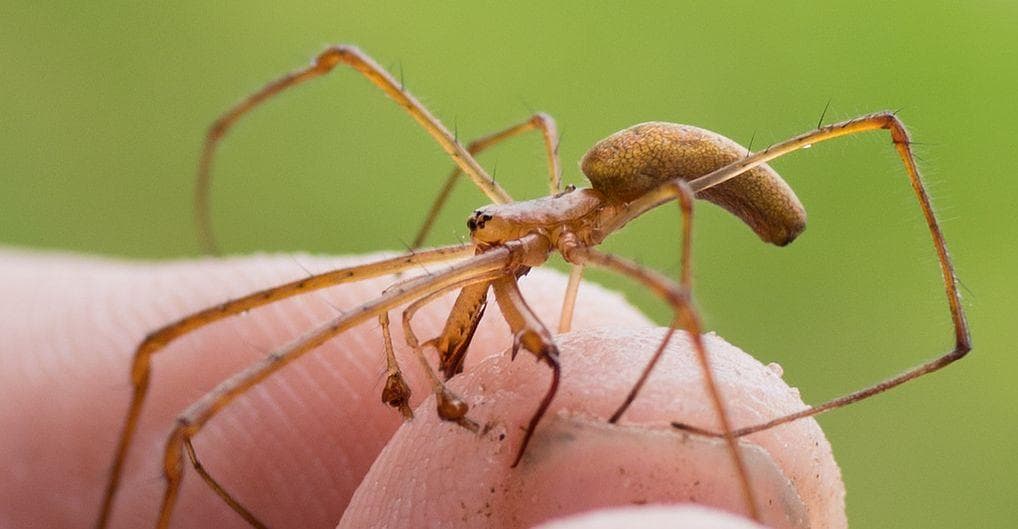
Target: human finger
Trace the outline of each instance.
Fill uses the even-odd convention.
[[[6,330],[0,374],[0,424],[3,432],[0,526],[86,527],[94,521],[131,390],[129,374],[133,349],[150,332],[189,313],[226,300],[318,272],[370,259],[297,256],[268,256],[154,263],[6,250],[0,261],[0,318]],[[400,416],[380,403],[384,366],[380,329],[375,321],[354,328],[226,406],[195,439],[196,450],[212,474],[247,507],[272,526],[332,527],[378,451],[402,422]],[[112,522],[114,527],[152,527],[162,493],[161,462],[166,437],[177,415],[222,380],[323,321],[376,296],[395,279],[389,276],[314,293],[230,318],[183,337],[156,355],[148,397],[127,463]],[[177,527],[248,527],[245,523],[205,486],[189,467],[174,519]],[[618,296],[589,287],[581,295],[592,307],[577,314],[577,327],[605,322],[644,323],[645,319]],[[511,339],[493,311],[477,331],[469,360],[500,352]],[[451,302],[446,298],[423,310],[415,324],[423,337],[437,333]],[[418,402],[428,393],[395,325],[394,343]],[[534,270],[527,289],[562,298],[562,275]],[[540,313],[550,323],[557,318],[557,308],[545,306]]]
[[[605,423],[662,339],[664,329],[611,326],[557,336],[563,377],[557,396],[517,468],[510,468],[525,427],[551,376],[547,367],[522,356],[511,364],[506,354],[490,358],[462,378],[454,379],[451,387],[471,403],[471,419],[487,426],[484,435],[475,435],[426,415],[401,428],[382,452],[351,502],[339,527],[488,527],[523,528],[557,517],[603,507],[651,503],[697,503],[747,515],[746,499],[725,441],[678,432],[668,425],[675,420],[709,429],[719,429],[695,354],[685,336],[676,336],[643,391],[618,426]],[[827,440],[811,418],[749,436],[740,446],[763,522],[770,527],[845,527],[844,486]],[[796,391],[785,385],[776,369],[764,365],[713,334],[704,335],[714,374],[734,425],[754,424],[804,407]]]

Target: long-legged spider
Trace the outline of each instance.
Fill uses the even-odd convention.
[[[131,374],[134,392],[115,453],[97,527],[107,524],[148,387],[152,356],[173,340],[216,321],[273,302],[321,288],[405,271],[426,263],[454,263],[442,271],[403,279],[374,299],[323,324],[223,382],[180,414],[166,445],[164,459],[165,488],[157,527],[167,527],[183,477],[185,454],[200,476],[226,503],[255,527],[265,527],[201,466],[191,439],[234,398],[307,352],[356,325],[375,317],[383,329],[388,372],[382,398],[409,419],[409,390],[393,353],[387,312],[409,303],[401,318],[406,338],[432,385],[440,417],[474,430],[479,427],[467,417],[467,404],[446,388],[423,354],[425,345],[437,349],[440,369],[446,379],[459,372],[470,340],[485,308],[489,289],[513,334],[513,356],[522,347],[552,368],[552,381],[527,426],[513,463],[517,464],[558,387],[560,370],[554,337],[523,300],[516,279],[557,252],[573,266],[563,305],[561,331],[567,331],[584,266],[596,266],[624,275],[649,288],[674,309],[674,320],[662,343],[609,421],[618,421],[641,388],[677,328],[689,332],[721,430],[718,434],[682,424],[675,426],[725,438],[739,477],[748,512],[756,516],[757,509],[736,438],[861,400],[941,368],[965,355],[971,346],[950,257],[913,156],[908,133],[894,113],[882,112],[820,127],[752,154],[719,134],[694,127],[659,122],[634,125],[599,142],[583,157],[582,168],[593,187],[561,189],[555,123],[544,113],[465,147],[419,102],[373,60],[352,46],[335,46],[319,54],[310,66],[286,75],[253,94],[220,117],[209,130],[198,171],[198,222],[208,234],[206,191],[215,150],[226,131],[245,113],[283,90],[346,65],[358,71],[409,113],[457,164],[416,240],[420,241],[461,171],[494,203],[474,211],[468,220],[470,243],[416,251],[380,261],[327,272],[241,297],[185,317],[148,335],[136,349]],[[765,162],[815,143],[866,131],[888,129],[927,222],[939,261],[956,340],[950,352],[873,386],[759,425],[732,429],[700,335],[700,318],[692,303],[690,258],[693,197],[714,201],[743,220],[766,242],[781,245],[791,242],[805,227],[805,213],[793,191]],[[679,203],[682,218],[681,271],[677,282],[626,259],[598,251],[594,247],[641,214],[670,201]],[[542,132],[548,157],[550,195],[517,203],[480,166],[472,154],[528,129]],[[455,290],[460,291],[441,335],[421,344],[410,325],[414,312],[440,295]]]

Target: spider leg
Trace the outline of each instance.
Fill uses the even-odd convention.
[[[182,447],[200,431],[205,424],[234,399],[272,374],[328,340],[369,319],[412,300],[478,275],[506,269],[521,254],[535,250],[536,236],[518,240],[517,244],[498,247],[460,263],[444,271],[408,282],[321,325],[263,359],[230,377],[193,404],[178,417],[177,422],[167,439],[163,464],[165,486],[157,527],[164,529],[168,527],[171,514],[179,492],[183,476],[183,460]],[[215,480],[205,480],[212,486]],[[544,249],[538,244],[537,251]],[[231,506],[235,503],[227,501]]]
[[[464,289],[457,298],[453,311],[442,334],[430,342],[439,351],[440,367],[446,379],[462,371],[463,360],[486,305],[488,285],[474,285]],[[475,140],[467,145],[467,151],[473,155],[510,138],[531,130],[541,131],[546,151],[550,193],[555,194],[561,192],[561,168],[558,156],[558,146],[559,138],[555,121],[550,115],[539,112],[523,122]],[[432,204],[411,246],[419,247],[423,244],[439,213],[444,206],[462,172],[458,167],[450,173]],[[570,306],[569,318],[571,321],[571,298],[567,297],[563,310]],[[462,321],[457,315],[471,315],[471,321]]]
[[[558,145],[558,137],[557,128],[554,120],[551,116],[539,112],[522,122],[502,130],[477,139],[469,143],[466,147],[467,152],[473,155],[477,154],[505,140],[531,130],[541,131],[546,151],[549,175],[549,186],[551,194],[555,194],[561,191],[561,169],[557,153]],[[445,204],[462,172],[457,166],[448,176],[431,206],[411,245],[414,248],[421,247],[431,229],[436,218]]]
[[[682,219],[682,229],[680,261],[680,289],[688,294],[692,291],[691,259],[692,243],[693,201],[694,195],[685,181],[678,180],[670,184],[672,191],[678,200]],[[617,422],[636,398],[663,353],[667,340],[665,340],[645,366],[640,376],[622,403],[608,420],[613,423]],[[660,295],[667,295],[663,291]]]
[[[452,308],[440,335],[428,341],[425,345],[432,345],[438,353],[439,363],[439,368],[446,380],[462,371],[466,354],[478,325],[486,310],[488,293],[490,283],[480,283],[467,286],[461,290]]]
[[[719,419],[724,433],[722,436],[727,442],[746,502],[747,512],[753,519],[760,520],[758,509],[749,479],[748,471],[738,446],[738,442],[731,430],[730,421],[720,390],[715,381],[708,353],[702,341],[700,318],[691,301],[689,291],[657,272],[620,257],[603,253],[589,248],[579,247],[568,252],[567,259],[573,262],[580,262],[605,268],[640,282],[666,301],[675,311],[675,319],[654,355],[654,361],[660,357],[677,328],[681,327],[686,331],[693,345],[703,372],[705,385]]]
[[[693,191],[707,188],[735,177],[752,167],[783,155],[819,142],[872,130],[888,130],[896,150],[903,163],[920,207],[927,223],[938,259],[953,326],[955,341],[954,347],[949,352],[895,376],[863,389],[761,424],[739,429],[732,433],[737,436],[744,436],[799,419],[812,416],[865,399],[942,368],[965,356],[971,350],[971,340],[953,266],[942,231],[934,213],[928,193],[924,185],[912,152],[910,138],[903,124],[894,113],[881,112],[822,127],[772,146],[741,161],[690,182]]]
[[[114,454],[99,516],[96,523],[97,528],[106,527],[119,485],[128,450],[131,444],[150,383],[152,357],[178,338],[219,320],[287,298],[324,288],[402,271],[423,264],[467,258],[475,252],[471,244],[444,247],[407,254],[372,263],[344,268],[304,278],[235,299],[186,316],[177,321],[151,333],[138,345],[134,353],[131,370],[132,396]]]
[[[564,295],[562,307],[560,315],[558,330],[559,333],[565,333],[570,331],[579,287],[581,283],[584,270],[584,266],[579,264],[572,264],[566,290]]]
[[[431,384],[433,392],[436,397],[437,412],[440,418],[447,421],[454,422],[473,432],[478,432],[478,425],[466,417],[468,406],[465,402],[448,389],[432,368],[424,354],[424,348],[421,344],[412,326],[412,320],[417,311],[449,291],[458,288],[467,288],[474,285],[483,284],[486,290],[489,281],[507,273],[501,270],[494,273],[483,274],[463,280],[453,285],[434,291],[410,304],[402,313],[402,323],[406,343],[410,346],[419,362],[422,370]],[[454,309],[451,319],[457,316]],[[429,345],[430,341],[423,345]]]
[[[447,317],[440,335],[427,341],[423,346],[432,346],[437,350],[439,359],[439,368],[442,372],[446,380],[462,371],[464,359],[474,334],[487,306],[487,293],[490,286],[488,282],[481,282],[468,284],[461,289]],[[396,285],[413,279],[398,281]]]
[[[504,275],[491,283],[500,309],[514,336],[513,357],[520,346],[534,353],[538,360],[546,362],[552,368],[552,378],[549,387],[530,420],[511,467],[517,467],[538,424],[546,412],[558,389],[561,376],[561,369],[559,361],[559,352],[550,332],[533,312],[524,299],[514,276]]]
[[[392,342],[388,312],[382,312],[378,317],[383,336],[383,343],[386,356],[386,381],[381,398],[382,402],[390,406],[398,409],[405,420],[413,419],[413,412],[410,406],[411,389],[403,377],[396,358]]]
[[[270,83],[231,108],[213,123],[207,133],[197,171],[197,181],[195,190],[196,220],[200,238],[205,249],[214,253],[216,249],[211,228],[209,201],[209,190],[213,161],[218,144],[233,124],[248,112],[270,98],[291,87],[329,73],[339,64],[347,65],[359,72],[409,113],[488,197],[495,204],[511,202],[511,198],[486,172],[466,149],[460,145],[446,127],[394,78],[371,58],[355,47],[347,45],[331,46],[318,55],[310,66],[290,73]]]
[[[406,419],[412,418],[413,414],[409,405],[410,389],[403,378],[398,365],[392,345],[388,312],[384,311],[379,314],[379,320],[382,329],[388,368],[388,374],[386,386],[383,391],[383,402],[398,408]],[[254,527],[264,529],[265,525],[237,500],[207,471],[198,458],[192,443],[191,437],[184,437],[183,442],[188,458],[198,474],[223,501]],[[455,283],[430,294],[410,306],[421,305],[423,301],[431,301],[450,290],[479,280],[483,280],[504,272],[498,271],[477,278],[473,278]],[[450,394],[440,396],[452,397],[444,401],[440,400],[439,414],[442,418],[443,403],[446,409],[451,409],[457,405],[467,406]],[[477,431],[477,426],[461,415],[458,422],[472,431]],[[434,373],[427,369],[431,379],[435,380]],[[405,280],[398,284],[405,284],[414,280]]]
[[[229,493],[208,471],[200,461],[193,446],[192,440],[188,437],[184,437],[182,441],[189,460],[192,466],[199,475],[219,497],[253,527],[257,529],[268,529],[258,518],[246,508]]]
[[[483,314],[487,291],[487,286],[476,285],[464,290],[457,299],[456,306],[461,307],[460,314],[471,314],[475,318],[469,322],[456,322],[455,326],[448,325],[441,336],[433,341],[441,359],[440,366],[447,379],[462,370],[462,362],[474,331]],[[561,193],[561,168],[558,156],[558,144],[559,138],[554,118],[544,113],[536,113],[526,121],[478,139],[467,145],[467,151],[473,155],[512,137],[531,130],[541,131],[546,151],[550,194]],[[422,225],[414,239],[411,247],[418,247],[423,244],[436,218],[446,202],[462,171],[457,167],[450,173],[431,206]],[[560,319],[560,329],[564,322],[566,332],[571,322],[576,293],[582,270],[575,268],[563,304],[563,315]],[[480,310],[466,310],[467,306],[475,307],[480,306]],[[454,323],[455,318],[450,318],[449,323]]]

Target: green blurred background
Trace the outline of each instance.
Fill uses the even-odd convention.
[[[595,140],[638,121],[667,120],[699,125],[759,147],[814,127],[828,101],[827,123],[882,109],[897,109],[910,127],[965,290],[975,347],[971,356],[946,371],[821,418],[847,479],[849,519],[854,527],[1013,527],[1018,516],[1014,339],[1012,274],[1018,256],[1013,165],[1018,69],[1018,3],[879,2],[837,6],[818,3],[629,2],[611,5],[540,2],[490,5],[332,5],[326,8],[285,7],[275,2],[247,3],[246,10],[197,1],[148,7],[133,3],[50,3],[5,0],[0,18],[0,243],[160,260],[198,254],[192,222],[192,175],[205,127],[227,106],[284,72],[304,64],[328,43],[353,42],[403,75],[407,86],[464,139],[508,125],[538,108],[556,116],[563,136],[560,150],[568,182],[583,184],[575,162]],[[767,247],[735,219],[706,202],[698,210],[696,233],[696,295],[710,328],[766,361],[778,361],[809,403],[840,395],[939,354],[951,344],[949,321],[929,236],[886,133],[870,133],[796,153],[773,164],[795,188],[811,213],[810,229],[789,248]],[[232,253],[263,251],[363,252],[404,247],[450,163],[426,135],[360,77],[346,70],[280,98],[241,124],[224,144],[213,188],[215,227],[223,248]],[[632,225],[608,244],[611,249],[673,274],[676,270],[677,211],[668,207]],[[480,159],[516,197],[538,197],[545,187],[542,150],[536,136],[514,141]],[[465,237],[465,213],[486,201],[469,185],[461,185],[430,241],[437,245]],[[639,289],[604,276],[593,278],[623,289],[662,323],[667,311]]]

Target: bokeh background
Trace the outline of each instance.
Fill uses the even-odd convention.
[[[464,139],[492,131],[543,109],[558,118],[566,182],[584,183],[575,162],[599,138],[638,121],[665,120],[699,125],[759,147],[814,127],[828,102],[827,123],[882,109],[897,109],[910,127],[965,290],[975,347],[970,357],[945,371],[821,419],[845,474],[850,522],[856,527],[1013,527],[1018,514],[1018,485],[1014,273],[1018,259],[1014,162],[1018,57],[1018,4],[1011,2],[884,2],[832,4],[809,2],[629,2],[614,4],[531,2],[479,5],[375,3],[370,7],[338,3],[316,8],[271,2],[226,6],[219,3],[33,2],[6,0],[0,12],[0,243],[147,259],[175,259],[199,253],[192,221],[192,175],[205,127],[227,106],[285,71],[303,65],[328,43],[353,42],[404,77],[406,85]],[[773,164],[795,188],[811,213],[809,230],[787,249],[766,246],[734,218],[706,202],[696,211],[696,295],[710,328],[766,361],[778,361],[809,403],[840,395],[945,352],[952,340],[934,253],[909,187],[886,133],[870,133],[796,153]],[[356,74],[343,71],[278,99],[242,123],[224,143],[212,192],[216,233],[228,253],[305,251],[339,253],[399,249],[409,242],[450,163],[413,122]],[[677,212],[667,207],[628,227],[608,244],[611,249],[673,274],[677,268]],[[536,136],[513,141],[480,159],[516,197],[538,197],[545,188],[542,148]],[[429,242],[453,243],[466,235],[465,214],[485,201],[469,184],[460,186]],[[667,311],[637,287],[596,274],[593,279],[620,288],[661,322]]]

